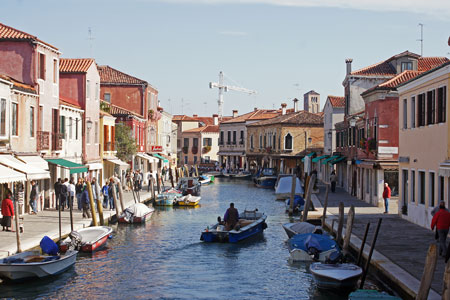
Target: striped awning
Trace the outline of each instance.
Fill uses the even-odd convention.
[[[322,161],[322,164],[327,164],[327,163],[332,161],[340,157],[339,155],[335,155],[335,156],[330,157]]]
[[[323,155],[312,159],[312,162],[319,162],[321,160],[329,157],[329,155]]]

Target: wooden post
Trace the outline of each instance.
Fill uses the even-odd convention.
[[[296,177],[294,173],[292,176],[291,192],[290,196],[290,200],[289,215],[291,216],[293,215],[294,207],[295,190],[296,188]]]
[[[96,226],[98,226],[96,213],[94,200],[93,197],[92,187],[90,182],[88,180],[86,183],[88,190],[89,197],[91,209],[93,225]]]
[[[73,196],[69,196],[69,200],[68,198],[69,203],[70,219],[71,231],[73,231],[73,199],[70,198]]]
[[[174,185],[173,174],[171,166],[169,169],[169,180],[170,178],[172,188],[174,188]]]
[[[339,207],[339,216],[337,234],[337,243],[340,244],[341,244],[342,240],[342,234],[344,219],[344,203],[342,202],[340,202]]]
[[[156,199],[155,190],[155,180],[152,176],[151,181],[151,188],[153,201],[157,200]]]
[[[116,191],[114,183],[111,187],[112,194],[115,208],[116,212],[116,218],[118,222],[120,215],[120,213],[117,198]],[[121,200],[122,212],[123,210],[123,204]]]
[[[103,226],[105,225],[103,213],[103,206],[102,202],[100,198],[100,195],[98,195],[97,202],[98,214],[99,212],[100,225]],[[71,210],[72,212],[72,207]],[[73,231],[73,228],[72,229]]]
[[[438,254],[437,249],[437,245],[433,243],[429,247],[426,259],[424,271],[421,280],[418,293],[415,300],[424,300],[428,299],[428,296],[436,266],[437,262]],[[447,272],[447,265],[446,270]]]
[[[358,256],[357,263],[355,263],[359,266],[362,259],[364,247],[365,247],[365,244],[367,237],[370,225],[370,223],[369,221],[366,225],[365,231],[361,245]]]
[[[120,180],[118,178],[114,178],[117,185],[118,187],[120,200],[122,204],[123,201],[123,190]]]
[[[19,215],[20,216],[19,210],[18,207],[18,201],[16,198],[14,201],[14,207],[15,221],[16,233],[17,249],[17,253],[21,253],[22,252],[20,238]],[[61,225],[60,227],[60,241],[61,239]],[[61,223],[61,218],[59,218],[59,219]]]
[[[352,229],[354,221],[355,212],[355,208],[352,204],[347,215],[347,220],[345,237],[343,246],[343,250],[344,254],[349,254],[350,236],[351,238]]]
[[[187,165],[185,165],[186,177],[189,177],[189,169]]]
[[[180,169],[176,168],[175,169],[176,182],[178,182],[179,178],[179,170]]]
[[[444,300],[450,300],[450,260],[446,265],[444,274],[442,298]]]
[[[306,196],[302,219],[303,222],[306,222],[307,220],[309,209],[311,205],[311,201],[312,185],[310,184],[309,183],[307,188],[306,195]],[[314,173],[313,175],[309,177],[309,182],[314,182],[316,176]]]
[[[195,166],[196,172],[196,177],[199,177],[198,169],[198,165]]]
[[[306,200],[308,185],[309,187],[310,177],[310,176],[306,176],[305,178],[304,191],[304,197]]]
[[[331,232],[334,236],[334,226],[336,219],[332,219],[331,228]]]
[[[363,289],[366,276],[367,275],[370,264],[371,259],[373,252],[374,251],[377,238],[381,224],[382,220],[382,218],[379,218],[375,232],[372,242],[368,257],[366,263],[361,280],[360,285],[360,289]]]
[[[158,173],[156,173],[157,188],[158,193],[158,195],[161,191],[160,187],[161,189],[160,182],[160,178]]]
[[[325,224],[326,214],[328,202],[328,198],[330,186],[331,185],[327,183],[326,186],[326,190],[324,203],[323,208],[322,223],[322,227],[325,228]]]
[[[62,225],[61,208],[61,195],[59,195],[59,197],[57,199],[58,211],[59,227],[59,243],[61,242],[62,236]]]

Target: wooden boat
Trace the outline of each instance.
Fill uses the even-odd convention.
[[[275,191],[276,199],[279,200],[284,200],[290,197],[292,188],[292,176],[288,177],[289,176],[285,176],[283,177],[279,177],[277,182],[276,184]],[[296,177],[295,195],[303,196],[304,192],[303,188],[302,188],[300,180]]]
[[[177,189],[182,192],[183,195],[192,194],[190,195],[196,196],[200,196],[201,186],[197,178],[191,177],[182,177],[181,179],[180,177],[177,187]]]
[[[290,254],[290,261],[317,261],[324,262],[328,260],[331,255],[335,255],[340,253],[340,249],[338,245],[329,235],[325,234],[306,233],[304,234],[298,234],[289,239],[288,243],[288,247]]]
[[[125,209],[125,211],[120,215],[119,219],[119,223],[130,223],[137,224],[144,223],[150,219],[154,211],[154,208],[146,206],[145,204],[141,203],[136,203]]]
[[[112,228],[107,226],[92,226],[94,227],[89,227],[81,229],[71,233],[65,240],[61,242],[60,247],[60,251],[64,252],[68,251],[69,245],[71,242],[74,234],[79,235],[81,240],[81,245],[79,250],[83,252],[93,252],[102,248],[107,244],[108,239],[112,233]]]
[[[322,230],[321,226],[316,226],[307,222],[297,222],[293,223],[287,223],[282,225],[282,226],[289,238],[292,238],[295,234],[315,233],[313,232],[319,229]]]
[[[277,180],[276,171],[274,168],[266,168],[261,171],[261,173],[255,179],[255,183],[257,187],[264,188],[273,189],[275,185]]]
[[[352,264],[342,263],[344,264],[333,264],[313,263],[310,267],[310,271],[316,284],[318,288],[322,289],[335,290],[341,292],[350,291],[356,288],[359,279],[362,274],[362,268],[356,265]]]
[[[251,177],[251,173],[247,172],[238,172],[240,173],[232,174],[232,178],[241,179],[250,179]]]
[[[174,202],[175,202],[176,198],[180,196],[178,193],[160,193],[162,194],[158,194],[155,201],[155,205],[158,206],[173,206]]]
[[[0,278],[9,281],[17,281],[32,278],[41,278],[62,273],[71,267],[75,264],[78,251],[74,250],[69,250],[63,255],[57,255],[53,256],[45,255],[40,255],[40,251],[26,251],[0,260]]]
[[[206,228],[202,233],[200,239],[205,242],[224,242],[235,243],[253,236],[257,234],[262,233],[267,227],[265,221],[267,217],[266,215],[255,210],[256,211],[245,211],[239,215],[239,222],[237,226],[233,229],[229,231],[225,231],[225,226],[219,223]]]
[[[201,198],[200,196],[195,196],[188,195],[180,197],[179,197],[175,199],[174,205],[183,206],[195,206],[199,205],[199,200],[200,202]]]

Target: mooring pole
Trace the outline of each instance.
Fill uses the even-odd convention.
[[[326,190],[324,203],[323,208],[322,223],[322,227],[325,228],[325,224],[326,214],[328,202],[328,198],[330,186],[331,185],[327,183],[326,186]]]
[[[16,227],[16,233],[17,249],[17,253],[21,253],[22,252],[21,247],[20,236],[19,217],[20,215],[18,207],[18,201],[16,198],[14,201],[15,225]],[[60,222],[60,241],[61,239],[61,217],[59,218]],[[11,198],[13,198],[12,196]]]
[[[374,251],[377,238],[381,224],[382,220],[382,218],[379,218],[374,236],[372,242],[368,258],[367,259],[366,263],[361,280],[360,289],[363,289],[366,276],[367,275],[370,264],[371,259],[373,252]]]
[[[355,208],[352,204],[347,215],[347,220],[345,237],[343,245],[343,250],[344,254],[349,254],[349,248],[351,235],[354,221],[355,213]]]
[[[296,176],[294,173],[292,176],[291,192],[290,197],[290,198],[289,216],[293,216],[294,206],[295,193],[296,185]]]
[[[93,197],[92,187],[90,182],[88,180],[86,183],[88,190],[89,197],[91,209],[93,225],[96,226],[98,226],[96,212],[95,207],[95,203]]]
[[[370,222],[369,222],[366,224],[365,231],[361,245],[360,250],[358,255],[357,264],[359,266],[362,259],[364,247],[365,247],[365,244],[367,237],[370,225]]]
[[[342,202],[340,202],[339,207],[339,216],[337,234],[337,241],[341,246],[342,240],[342,234],[344,219],[344,203]]]

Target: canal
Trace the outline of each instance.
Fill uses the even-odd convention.
[[[107,248],[92,255],[80,255],[74,268],[65,273],[53,278],[12,285],[0,285],[0,297],[23,299],[229,299],[337,299],[316,290],[306,264],[289,264],[288,259],[289,255],[286,243],[287,237],[280,225],[290,221],[286,214],[283,202],[275,200],[274,191],[255,188],[251,181],[216,179],[216,183],[202,188],[201,207],[186,209],[174,208],[156,209],[150,222],[142,226],[114,226],[114,237],[110,240]],[[219,215],[223,216],[230,202],[234,202],[239,211],[257,208],[268,215],[267,221],[268,227],[262,236],[237,244],[206,244],[199,240],[201,231],[216,220]]]

